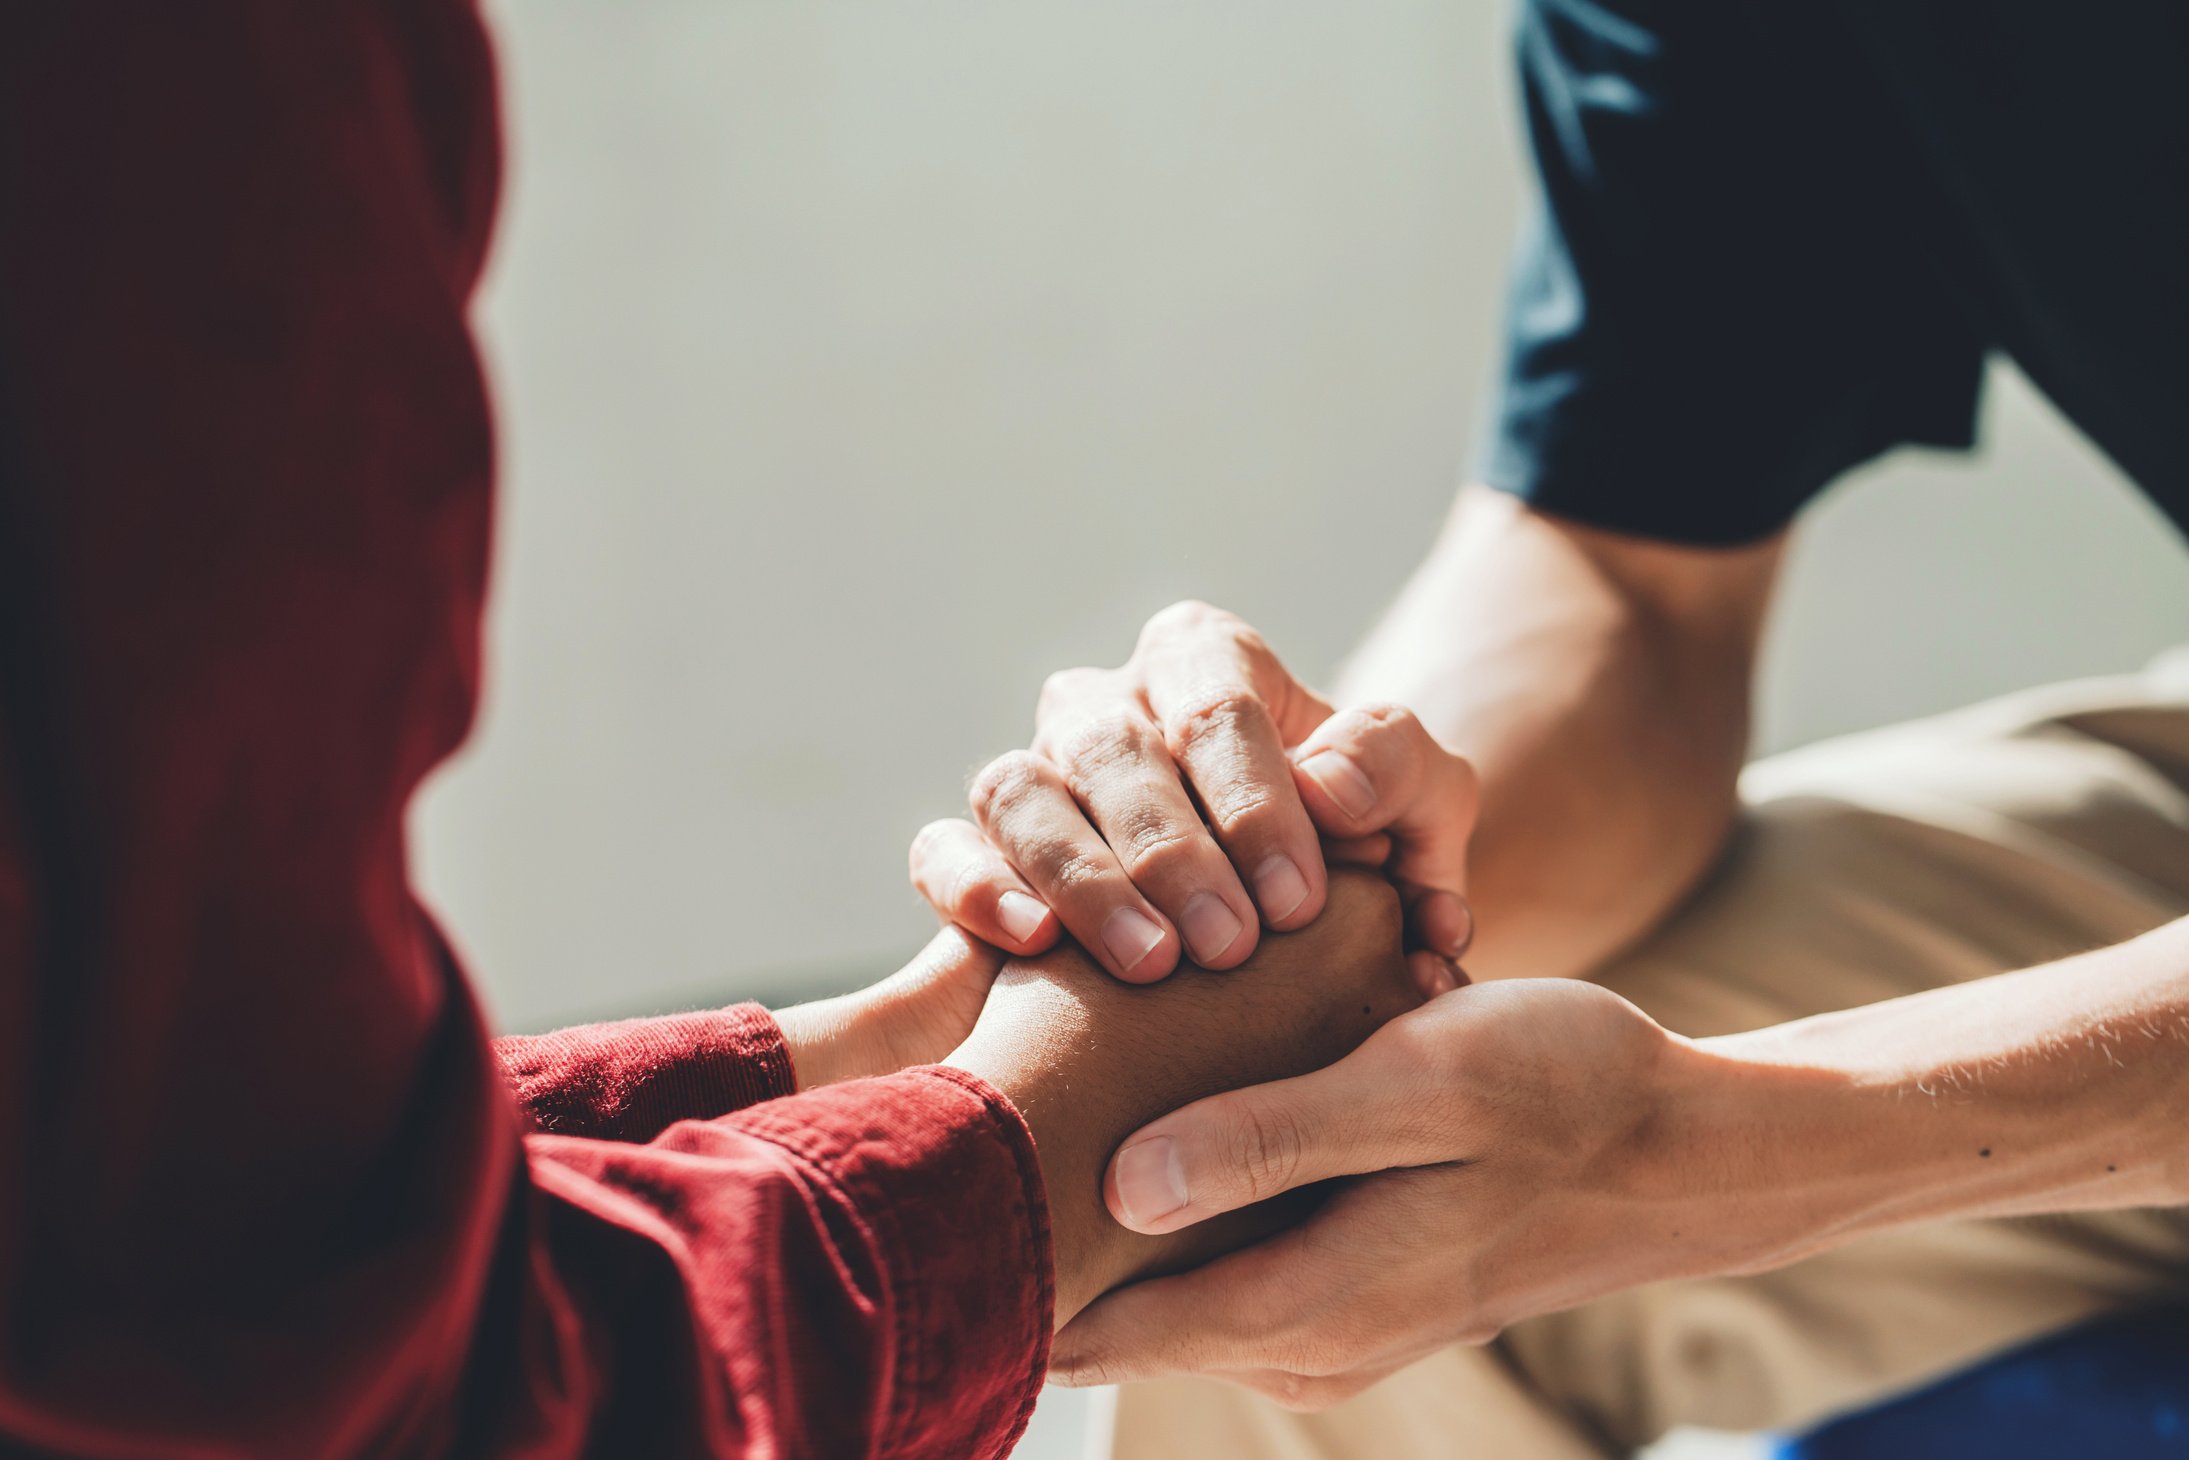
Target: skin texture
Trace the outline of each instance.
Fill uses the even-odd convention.
[[[955,927],[946,927],[903,969],[867,989],[774,1012],[803,1088],[894,1072],[914,1065],[940,1062],[973,1030],[1005,955]]]
[[[1205,1212],[1354,1172],[1383,1172],[1344,1187],[1302,1225],[1191,1272],[1125,1289],[1099,1302],[1059,1334],[1052,1377],[1083,1385],[1194,1371],[1241,1382],[1295,1408],[1336,1403],[1442,1345],[1486,1341],[1512,1322],[1658,1279],[1767,1270],[1864,1234],[1915,1221],[2189,1202],[2189,1149],[2179,1115],[2189,1107],[2189,918],[2130,942],[2055,964],[1736,1036],[1690,1042],[1667,1033],[1609,990],[1577,980],[1513,980],[1464,988],[1384,1027],[1357,1052],[1324,1072],[1210,1098],[1153,1123],[1130,1142],[1174,1138],[1194,1206],[1147,1225],[1173,1233]]]
[[[1144,1231],[1176,1234],[1215,1212],[1338,1175],[1357,1175],[1303,1224],[1191,1272],[1130,1287],[1101,1301],[1059,1335],[1055,1370],[1070,1383],[1199,1371],[1238,1380],[1293,1406],[1334,1403],[1439,1344],[1480,1341],[1517,1320],[1659,1278],[1761,1270],[1895,1223],[2189,1200],[2179,1112],[2189,1106],[2189,922],[2084,958],[1722,1041],[1681,1041],[1582,976],[1659,923],[1715,858],[1735,809],[1753,666],[1784,539],[1733,549],[1685,549],[1583,528],[1475,488],[1343,680],[1335,712],[1304,736],[1348,735],[1349,775],[1313,776],[1292,737],[1321,710],[1246,627],[1197,604],[1159,614],[1126,669],[1052,682],[1034,750],[1072,797],[1014,797],[1012,776],[976,781],[977,858],[954,831],[915,855],[916,879],[940,908],[972,920],[1003,862],[1059,913],[1101,880],[1030,873],[1063,847],[1065,868],[1094,865],[1098,837],[1128,874],[1155,851],[1175,870],[1233,850],[1227,807],[1301,805],[1325,835],[1374,831],[1415,905],[1415,941],[1440,946],[1418,915],[1462,890],[1482,921],[1467,958],[1477,981],[1400,1018],[1332,1069],[1213,1097],[1157,1120],[1122,1143],[1107,1184],[1114,1214]],[[1185,749],[1223,744],[1222,726],[1276,726],[1283,766],[1239,736],[1225,799],[1212,800]],[[1150,759],[1164,752],[1209,808],[1206,828],[1180,827],[1169,793],[1135,800],[1118,789],[1162,782]],[[1186,736],[1152,687],[1158,676],[1230,689],[1181,700],[1217,730]],[[1161,735],[1120,735],[1137,702]],[[1325,820],[1347,791],[1367,819]],[[1102,732],[1048,733],[1073,718]],[[1177,896],[1148,888],[1167,916]]]
[[[954,928],[945,928],[904,970],[863,991],[776,1012],[804,1088],[930,1063],[951,1063],[982,1076],[1013,1101],[1033,1131],[1051,1204],[1060,1325],[1104,1291],[1131,1280],[1187,1267],[1290,1224],[1317,1205],[1318,1194],[1303,1191],[1172,1234],[1142,1235],[1118,1224],[1105,1209],[1105,1168],[1117,1141],[1138,1124],[1214,1092],[1305,1073],[1347,1056],[1384,1023],[1422,1002],[1417,978],[1400,948],[1400,899],[1383,878],[1350,869],[1332,875],[1327,896],[1336,914],[1302,932],[1268,939],[1235,973],[1194,971],[1149,989],[1119,983],[1076,945],[1062,945],[1037,958],[1012,960]]]
[[[1101,1293],[1128,1281],[1190,1265],[1294,1218],[1298,1209],[1237,1214],[1242,1220],[1197,1231],[1145,1236],[1117,1224],[1106,1209],[1102,1181],[1111,1150],[1133,1126],[1214,1092],[1305,1073],[1343,1058],[1389,1020],[1421,1003],[1400,948],[1401,915],[1397,895],[1381,877],[1348,870],[1330,879],[1330,915],[1303,932],[1266,939],[1248,963],[1226,975],[1193,969],[1151,988],[1121,984],[1075,947],[1005,966],[970,1037],[947,1061],[982,1076],[1014,1102],[1033,1132],[1049,1194],[1057,1254],[1058,1320],[1060,1326]]]
[[[1345,1396],[1442,1344],[1488,1340],[1517,1312],[1581,1301],[1611,1258],[1630,1264],[1663,1255],[1632,1242],[1633,1232],[1658,1226],[1657,1170],[1670,1155],[1665,1112],[1652,1096],[1692,1052],[1627,1002],[1597,986],[1573,980],[1518,980],[1461,989],[1384,1028],[1356,1053],[1322,1073],[1216,1096],[1149,1125],[1133,1142],[1173,1139],[1193,1204],[1143,1225],[1161,1231],[1191,1230],[1205,1212],[1274,1196],[1299,1184],[1416,1163],[1433,1149],[1441,1160],[1344,1186],[1302,1225],[1200,1269],[1106,1297],[1059,1335],[1051,1376],[1067,1384],[1100,1384],[1181,1371],[1238,1379],[1290,1405],[1320,1404]]]
[[[1729,830],[1748,744],[1749,702],[1757,651],[1785,547],[1784,534],[1749,547],[1714,549],[1678,547],[1566,523],[1486,487],[1463,490],[1434,548],[1340,677],[1338,702],[1387,701],[1409,705],[1432,738],[1470,760],[1483,788],[1468,850],[1468,892],[1481,926],[1466,962],[1474,978],[1584,976],[1660,922],[1713,862]]]
[[[1128,662],[1116,670],[1074,669],[1050,677],[1041,694],[1034,745],[991,762],[971,783],[971,820],[938,821],[922,831],[911,852],[913,882],[940,912],[1000,947],[1039,952],[1067,930],[1119,977],[1140,983],[1166,977],[1185,955],[1205,968],[1234,968],[1253,951],[1262,931],[1304,927],[1324,909],[1329,864],[1381,866],[1406,893],[1412,943],[1451,960],[1464,950],[1474,922],[1464,900],[1467,839],[1477,795],[1468,763],[1436,743],[1411,713],[1394,704],[1361,705],[1341,714],[1293,677],[1248,624],[1206,604],[1184,602],[1151,618]]]

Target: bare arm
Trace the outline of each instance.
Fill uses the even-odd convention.
[[[1010,952],[1039,952],[1069,928],[1122,978],[1160,979],[1185,955],[1210,967],[1232,967],[1250,952],[1260,929],[1300,928],[1321,911],[1325,845],[1338,860],[1377,861],[1408,891],[1410,942],[1434,955],[1455,956],[1479,926],[1467,967],[1478,976],[1582,974],[1653,925],[1710,862],[1728,826],[1747,738],[1750,672],[1784,537],[1732,550],[1676,547],[1564,523],[1489,488],[1467,488],[1427,559],[1357,657],[1333,707],[1293,677],[1252,627],[1206,604],[1181,603],[1153,617],[1124,666],[1054,675],[1042,693],[1034,748],[1001,757],[973,781],[973,822],[935,822],[913,847],[913,880],[944,915]]]
[[[1483,1341],[1511,1323],[1648,1282],[1770,1269],[1874,1231],[1930,1220],[2189,1203],[2189,1150],[2181,1125],[2189,1100],[2189,918],[2129,942],[2045,966],[1735,1036],[1689,1041],[1670,1034],[1603,987],[1570,979],[1515,979],[1450,993],[1385,1028],[1353,1056],[1309,1077],[1203,1100],[1146,1127],[1125,1146],[1168,1139],[1193,1202],[1153,1226],[1166,1232],[1238,1200],[1264,1200],[1293,1183],[1371,1172],[1300,1228],[1194,1271],[1105,1297],[1060,1336],[1051,1373],[1077,1383],[1116,1382],[1180,1371],[1221,1372],[1299,1406],[1334,1402],[1445,1343]],[[1248,1130],[1294,1154],[1274,1179],[1234,1156]],[[1432,1227],[1449,1238],[1425,1247],[1406,1235]]]
[[[1474,763],[1481,782],[1480,813],[1469,854],[1469,889],[1480,931],[1467,963],[1475,977],[1582,974],[1651,927],[1709,864],[1731,820],[1735,783],[1747,747],[1750,676],[1784,537],[1737,550],[1681,548],[1581,527],[1533,511],[1502,492],[1472,487],[1462,492],[1444,532],[1401,596],[1363,645],[1341,682],[1338,703],[1391,700],[1409,706],[1436,739]]]
[[[1680,1125],[1725,1155],[1722,1236],[1743,1216],[1752,1224],[1744,1265],[1770,1266],[1869,1231],[1914,1221],[2189,1203],[2189,1142],[2184,1139],[2183,1112],[2189,1109],[2189,917],[2127,942],[2040,967],[1695,1044],[1701,1054],[1672,1105],[1689,1113]],[[1757,1253],[1754,1233],[1779,1233],[1779,1250]],[[1758,1110],[1770,1111],[1768,1132],[1758,1130]]]

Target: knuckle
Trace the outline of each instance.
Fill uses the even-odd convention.
[[[1385,762],[1384,777],[1396,776],[1400,765],[1417,764],[1434,744],[1412,711],[1401,705],[1388,702],[1378,702],[1355,707],[1344,712],[1347,722],[1337,738],[1339,744],[1349,743],[1356,751],[1370,754]]]
[[[1258,1343],[1268,1366],[1283,1367],[1283,1346],[1295,1336],[1306,1320],[1296,1290],[1274,1285],[1266,1285],[1236,1294],[1223,1319],[1229,1333],[1237,1341]]]
[[[1415,713],[1402,704],[1386,701],[1377,701],[1355,707],[1352,713],[1369,724],[1387,731],[1409,736],[1422,729]]]
[[[919,882],[936,867],[946,864],[951,859],[951,850],[960,822],[946,818],[931,821],[917,831],[909,847],[908,866],[914,881]]]
[[[1085,1339],[1069,1352],[1052,1357],[1050,1376],[1072,1387],[1103,1387],[1117,1383],[1122,1376],[1115,1352],[1106,1342]]]
[[[1083,666],[1064,669],[1049,674],[1042,684],[1037,701],[1037,717],[1060,706],[1080,699],[1097,686],[1104,672],[1096,668]]]
[[[1102,857],[1083,847],[1051,844],[1038,849],[1033,858],[1042,878],[1061,895],[1067,897],[1106,882],[1112,870]]]
[[[1260,1103],[1247,1103],[1236,1125],[1234,1161],[1249,1201],[1260,1201],[1289,1189],[1302,1161],[1303,1143],[1297,1121],[1279,1107]]]
[[[911,843],[910,854],[915,864],[936,854],[947,842],[954,824],[950,819],[942,818],[931,821],[919,828]]]
[[[1040,789],[1044,782],[1040,760],[1030,752],[1021,750],[1009,752],[988,763],[975,777],[969,789],[969,800],[978,820],[986,824],[1022,804]]]
[[[1125,843],[1121,859],[1135,882],[1165,884],[1187,878],[1203,861],[1198,833],[1181,829],[1166,821],[1151,820],[1150,824],[1129,831],[1118,839]]]
[[[1189,599],[1173,603],[1150,617],[1142,631],[1142,641],[1172,637],[1201,630],[1233,619],[1232,615],[1204,601]]]
[[[1228,622],[1225,626],[1228,638],[1243,658],[1259,672],[1267,670],[1282,671],[1282,663],[1259,631],[1244,621],[1228,615]]]
[[[1281,813],[1281,805],[1273,789],[1264,784],[1242,780],[1206,797],[1208,818],[1215,831],[1227,840],[1237,837],[1250,838],[1271,827]]]
[[[1082,789],[1080,780],[1151,758],[1156,749],[1152,727],[1144,718],[1126,711],[1113,711],[1092,716],[1074,725],[1058,740],[1058,751],[1075,791]]]
[[[1388,1051],[1395,1066],[1426,1082],[1433,1089],[1442,1088],[1461,1063],[1456,1040],[1434,1020],[1402,1018],[1385,1027],[1377,1036]]]
[[[954,916],[959,910],[967,907],[976,891],[986,884],[990,868],[979,860],[967,859],[948,869],[937,890],[941,900],[939,905]]]
[[[1173,755],[1182,760],[1213,739],[1237,739],[1268,718],[1268,711],[1250,685],[1222,684],[1199,691],[1179,704],[1165,719],[1166,740]]]
[[[1235,614],[1200,600],[1183,600],[1162,610],[1147,620],[1135,649],[1135,659],[1156,650],[1188,643],[1231,645],[1254,657],[1269,654],[1259,635]]]

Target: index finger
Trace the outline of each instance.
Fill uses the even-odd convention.
[[[1055,1336],[1050,1361],[1049,1380],[1068,1387],[1093,1387],[1171,1375],[1286,1367],[1285,1338],[1304,1313],[1313,1313],[1330,1281],[1308,1251],[1307,1226],[1290,1230],[1186,1272],[1136,1283],[1104,1296],[1077,1315]]]
[[[1331,712],[1327,703],[1293,679],[1254,631],[1233,616],[1199,605],[1185,605],[1152,619],[1136,652],[1150,711],[1162,728],[1168,748],[1195,793],[1215,839],[1233,863],[1268,927],[1284,931],[1304,926],[1321,912],[1327,892],[1327,876],[1316,829],[1300,797],[1284,748],[1304,737]]]

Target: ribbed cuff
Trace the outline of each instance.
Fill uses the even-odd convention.
[[[881,1454],[1003,1457],[1024,1432],[1047,1371],[1055,1304],[1054,1254],[1046,1195],[1031,1133],[1015,1108],[987,1082],[954,1067],[919,1067],[893,1075],[829,1085],[739,1117],[739,1128],[773,1141],[815,1166],[846,1197],[881,1254],[895,1350],[895,1381]]]
[[[796,1076],[777,1021],[760,1005],[748,1004],[717,1010],[582,1026],[538,1036],[514,1036],[495,1041],[493,1053],[516,1100],[540,1130],[592,1138],[644,1142],[679,1120],[712,1118],[796,1091]]]

